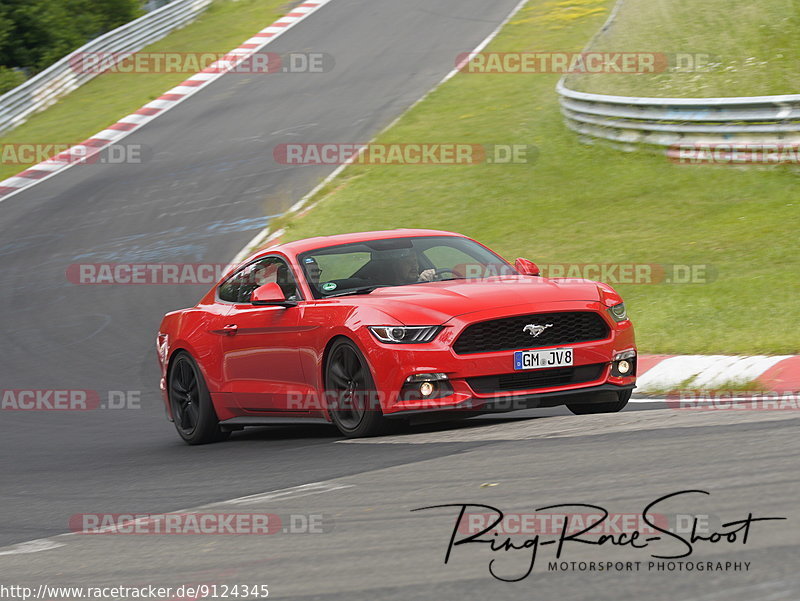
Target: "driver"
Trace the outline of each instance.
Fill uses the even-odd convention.
[[[400,281],[407,283],[426,282],[430,282],[436,280],[436,270],[431,268],[420,271],[419,262],[416,252],[411,250],[401,251],[396,260],[397,271]]]
[[[268,274],[268,269],[267,265],[262,263],[255,265],[249,276],[250,284],[252,284],[254,289],[262,285],[263,285],[269,281]]]

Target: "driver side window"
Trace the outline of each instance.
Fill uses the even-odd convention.
[[[236,303],[249,303],[252,292],[260,286],[269,283],[277,283],[281,288],[287,300],[300,300],[300,295],[292,271],[284,260],[278,257],[267,257],[246,266],[234,274],[221,284],[218,290],[219,300]]]

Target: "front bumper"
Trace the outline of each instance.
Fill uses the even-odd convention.
[[[610,384],[602,384],[583,388],[546,392],[540,392],[489,398],[472,397],[454,405],[444,406],[440,405],[426,408],[400,410],[385,416],[397,418],[420,414],[456,412],[470,414],[503,413],[525,409],[552,407],[567,404],[586,404],[612,402],[617,401],[619,392],[635,389],[635,384],[622,385]]]
[[[513,368],[514,350],[459,355],[453,351],[452,344],[467,326],[475,322],[505,316],[499,309],[455,318],[447,323],[445,328],[433,342],[425,344],[382,344],[372,339],[365,341],[365,354],[373,374],[381,401],[381,409],[387,417],[446,411],[512,411],[518,409],[553,406],[567,403],[610,402],[619,392],[634,389],[636,371],[624,377],[613,375],[612,362],[619,353],[636,350],[633,326],[630,321],[614,322],[599,302],[541,304],[529,313],[560,311],[595,311],[607,322],[610,332],[607,338],[596,341],[538,347],[532,342],[531,350],[567,347],[573,349],[573,368],[597,366],[591,379],[559,385],[547,385],[497,392],[480,392],[468,382],[475,378],[520,373]],[[409,399],[401,393],[408,377],[427,373],[444,373],[453,391],[437,398]]]

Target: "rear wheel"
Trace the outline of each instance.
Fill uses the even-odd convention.
[[[373,378],[364,358],[358,348],[350,340],[342,338],[334,343],[328,354],[325,372],[326,396],[328,403],[328,409],[334,424],[346,436],[355,438],[378,435],[389,430],[390,422],[382,414],[378,396]]]
[[[225,440],[231,433],[222,431],[209,394],[201,373],[195,362],[187,352],[181,352],[176,355],[170,367],[168,382],[168,396],[176,429],[183,440],[192,445],[203,444]]]
[[[627,404],[632,394],[632,390],[625,390],[620,392],[600,393],[605,397],[615,395],[617,400],[583,403],[573,403],[567,404],[567,408],[573,413],[577,415],[608,413],[613,413],[621,411]]]

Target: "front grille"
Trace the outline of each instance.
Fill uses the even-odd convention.
[[[600,363],[573,367],[567,367],[525,371],[496,375],[467,378],[467,382],[474,391],[479,394],[487,394],[501,392],[529,390],[589,382],[600,379],[606,364]]]
[[[508,350],[528,349],[549,346],[601,340],[609,336],[609,327],[600,315],[594,312],[577,312],[545,313],[511,317],[477,323],[468,326],[455,342],[453,348],[457,354],[481,353]],[[528,325],[545,325],[552,324],[535,337],[523,330]]]

